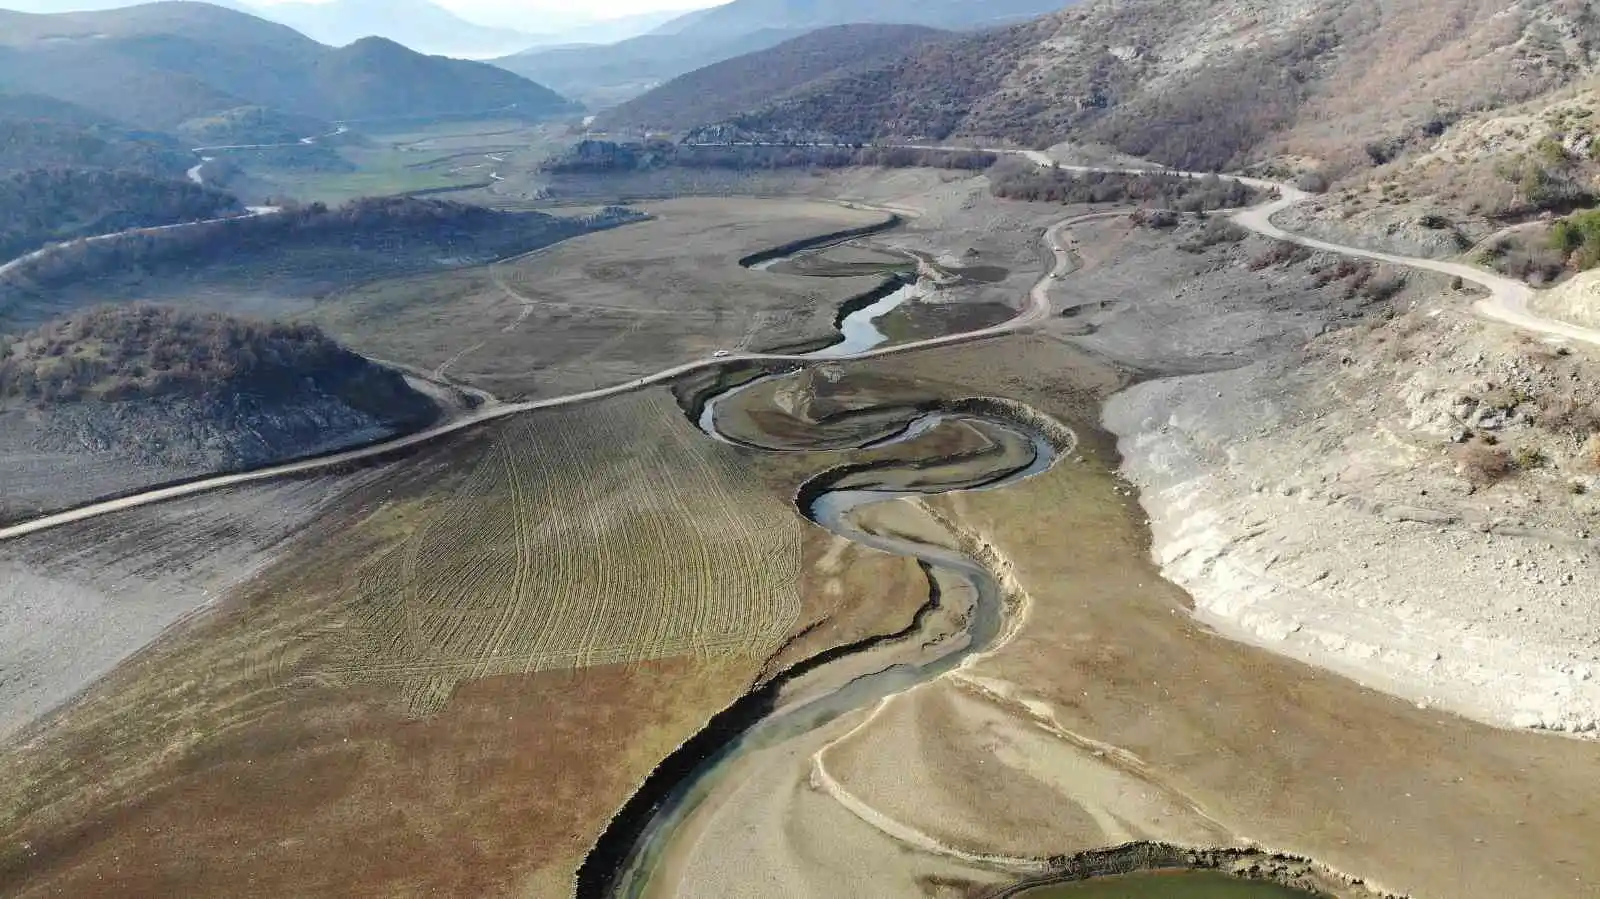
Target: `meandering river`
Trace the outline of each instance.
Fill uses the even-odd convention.
[[[774,708],[783,685],[802,673],[814,677],[825,665],[789,672],[749,699],[748,721],[718,746],[689,748],[702,757],[663,765],[677,777],[645,808],[627,808],[603,837],[597,853],[609,847],[614,856],[612,872],[590,870],[586,886],[602,895],[634,897],[644,895],[655,866],[683,821],[717,784],[723,772],[743,756],[814,730],[847,713],[860,710],[953,670],[970,656],[990,648],[1002,630],[1005,597],[996,576],[974,558],[941,547],[861,530],[852,521],[854,511],[874,504],[952,491],[1000,489],[1050,469],[1060,454],[1049,436],[1019,421],[997,415],[933,411],[916,417],[891,436],[861,443],[858,448],[882,448],[913,441],[939,427],[960,423],[1006,433],[1032,448],[1025,461],[1002,469],[964,472],[960,480],[908,490],[891,488],[893,472],[910,465],[888,463],[872,471],[882,479],[878,485],[833,489],[825,472],[799,492],[798,513],[842,538],[879,550],[915,559],[939,573],[970,586],[975,599],[961,631],[942,640],[931,653],[850,679],[823,695],[792,707]],[[874,321],[900,304],[918,288],[912,284],[842,318],[840,341],[807,356],[825,360],[863,352],[887,342]],[[795,373],[760,377],[705,399],[697,417],[700,428],[714,440],[750,447],[720,431],[718,412],[758,385]],[[857,468],[853,481],[861,483],[864,473]]]

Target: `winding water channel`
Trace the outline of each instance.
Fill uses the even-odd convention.
[[[1029,447],[1031,452],[983,470],[967,471],[911,489],[893,487],[895,474],[911,471],[927,476],[926,463],[892,461],[848,468],[852,486],[842,486],[844,468],[823,472],[803,486],[796,497],[797,511],[812,522],[853,543],[918,561],[930,575],[930,584],[955,582],[970,586],[972,602],[955,634],[915,636],[931,644],[913,661],[898,661],[853,677],[835,676],[841,683],[820,696],[784,704],[784,687],[842,666],[883,642],[882,637],[839,649],[788,670],[716,717],[700,734],[662,763],[602,836],[579,874],[579,897],[637,897],[648,895],[652,878],[681,827],[743,757],[814,731],[845,714],[863,709],[955,670],[968,658],[991,649],[1004,630],[1005,594],[995,575],[980,561],[962,553],[902,537],[867,532],[853,522],[855,512],[876,504],[951,492],[1002,489],[1050,469],[1071,444],[1059,433],[1052,437],[1016,416],[951,409],[915,414],[893,433],[841,448],[837,445],[776,448],[756,445],[727,434],[718,423],[722,413],[743,395],[764,384],[799,375],[800,369],[757,377],[704,398],[694,418],[709,438],[756,452],[801,452],[880,449],[917,440],[941,427],[964,424]],[[1164,872],[1029,889],[1028,896],[1185,897],[1212,899],[1287,899],[1312,895],[1208,872]],[[840,340],[805,357],[821,360],[852,356],[887,342],[875,321],[917,293],[913,283],[844,315],[839,322]],[[787,256],[753,262],[750,267],[764,270]]]
[[[709,728],[727,735],[717,746],[686,746],[681,752],[700,756],[694,759],[669,759],[656,773],[674,772],[674,783],[657,786],[647,808],[626,808],[603,837],[589,862],[611,857],[611,871],[589,869],[590,879],[580,874],[580,895],[644,896],[654,868],[678,828],[732,764],[748,754],[808,733],[847,713],[862,709],[954,670],[970,656],[990,648],[1002,630],[1005,598],[998,579],[978,560],[944,548],[897,537],[868,533],[851,522],[854,511],[875,504],[954,491],[1000,489],[1049,469],[1060,456],[1050,437],[1023,423],[996,415],[937,411],[917,415],[891,435],[859,443],[856,449],[877,449],[913,441],[939,427],[961,423],[1007,434],[1032,448],[1024,462],[965,477],[959,481],[906,490],[889,487],[889,476],[911,464],[888,463],[867,471],[881,479],[879,486],[832,489],[833,471],[819,475],[798,492],[798,513],[833,533],[858,544],[917,560],[929,570],[970,586],[975,599],[962,629],[913,662],[899,662],[848,680],[818,698],[778,708],[780,691],[802,675],[812,676],[852,655],[847,649],[818,664],[801,664],[746,699],[749,708],[728,710],[743,726]],[[840,341],[805,355],[820,360],[852,356],[887,342],[875,321],[914,295],[918,288],[912,283],[848,313],[839,321]],[[753,379],[704,399],[697,417],[698,426],[712,439],[754,450],[768,451],[725,434],[718,426],[719,411],[753,387],[798,374],[798,370]],[[779,260],[769,258],[750,267],[763,268]],[[833,446],[791,451],[839,450]],[[852,472],[857,483],[862,480],[862,468]]]

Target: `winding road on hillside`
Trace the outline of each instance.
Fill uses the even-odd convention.
[[[702,370],[740,362],[816,363],[814,356],[784,354],[740,353],[685,363],[613,386],[535,401],[495,405],[476,410],[452,421],[381,443],[328,455],[154,489],[134,495],[100,502],[0,528],[0,542],[119,512],[227,488],[321,471],[390,455],[488,422],[527,412],[569,406],[626,394]],[[1232,221],[1267,238],[1287,241],[1312,249],[1450,275],[1480,285],[1490,292],[1475,308],[1482,316],[1539,334],[1600,346],[1600,331],[1540,317],[1528,308],[1534,291],[1525,284],[1468,264],[1403,256],[1338,244],[1283,230],[1272,221],[1273,216],[1311,196],[1292,186],[1240,176],[1223,176],[1254,187],[1278,191],[1277,199],[1236,213]],[[841,357],[833,361],[869,359],[975,341],[1017,332],[1046,321],[1051,315],[1050,291],[1058,279],[1070,270],[1072,256],[1060,239],[1064,230],[1083,222],[1127,213],[1115,212],[1071,217],[1048,227],[1043,238],[1056,263],[1032,288],[1020,313],[1007,322],[973,331],[908,342]],[[1062,166],[1065,170],[1083,173],[1165,173],[1194,178],[1203,174],[1174,170]],[[998,154],[1017,155],[1039,165],[1058,165],[1041,151],[989,150]],[[0,276],[53,249],[47,247],[0,267]],[[972,149],[922,146],[915,149]],[[89,240],[105,240],[119,235],[106,235]]]

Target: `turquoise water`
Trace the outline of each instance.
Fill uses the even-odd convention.
[[[1236,878],[1212,872],[1156,872],[1101,878],[1033,889],[1020,893],[1018,899],[1138,899],[1315,899],[1319,895],[1274,884]]]

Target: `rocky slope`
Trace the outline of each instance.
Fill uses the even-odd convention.
[[[1085,344],[1146,374],[1145,381],[1112,399],[1104,414],[1151,520],[1154,552],[1166,575],[1193,596],[1197,617],[1229,634],[1337,671],[1415,702],[1502,724],[1587,734],[1600,727],[1600,549],[1592,533],[1600,508],[1600,361],[1586,348],[1545,343],[1472,316],[1473,295],[1437,278],[1367,267],[1329,254],[1291,252],[1257,239],[1206,246],[1189,224],[1168,235],[1107,225],[1098,233],[1079,233],[1087,269],[1068,279],[1069,298],[1097,298],[1069,309],[1066,322]]]
[[[988,136],[1041,145],[1068,137],[1109,143],[1122,151],[1189,168],[1217,168],[1276,158],[1297,166],[1315,165],[1336,173],[1371,164],[1365,146],[1436,133],[1468,110],[1504,106],[1573,83],[1592,67],[1595,25],[1587,4],[1528,0],[1180,0],[1096,0],[1029,23],[931,47],[897,63],[732,119],[732,123],[754,133],[837,136],[842,138]]]

